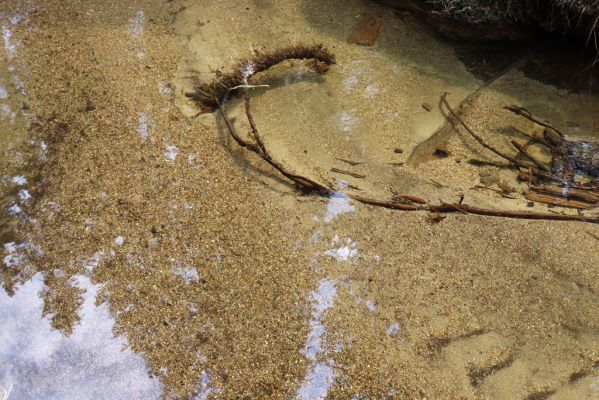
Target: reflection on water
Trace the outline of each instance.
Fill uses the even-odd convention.
[[[297,397],[302,400],[320,400],[326,398],[329,389],[334,382],[334,372],[331,366],[331,360],[323,360],[326,356],[326,331],[323,321],[324,315],[326,311],[334,306],[334,302],[337,292],[335,281],[323,279],[320,284],[317,290],[311,293],[310,299],[313,304],[312,317],[310,321],[310,331],[305,346],[301,352],[311,364],[310,369],[297,393]]]
[[[110,315],[107,302],[96,306],[96,299],[100,286],[92,284],[86,276],[75,276],[71,284],[83,290],[83,302],[79,309],[80,320],[74,327],[72,334],[67,337],[57,330],[51,327],[50,316],[42,316],[43,302],[41,295],[45,287],[42,274],[36,274],[33,278],[18,288],[14,296],[10,296],[0,287],[0,319],[2,326],[0,333],[0,385],[6,388],[12,387],[10,400],[29,399],[158,399],[162,388],[158,379],[150,377],[143,357],[127,349],[127,339],[113,336],[114,319]]]

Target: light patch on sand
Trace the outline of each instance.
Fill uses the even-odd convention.
[[[1,106],[0,104],[0,117],[5,118],[11,120],[13,123],[16,117],[16,113],[11,109],[10,105],[6,104],[2,104]]]
[[[369,99],[373,99],[379,92],[381,90],[374,85],[368,85],[365,90],[366,97]]]
[[[304,348],[300,351],[306,358],[310,362],[311,366],[297,393],[297,398],[303,400],[317,400],[325,399],[331,386],[334,382],[334,372],[330,365],[319,359],[325,355],[326,329],[323,322],[325,312],[334,306],[334,302],[337,292],[335,280],[324,279],[320,281],[319,288],[311,293],[310,298],[312,304],[312,308],[310,324],[310,331]]]
[[[90,273],[99,265],[100,261],[104,255],[105,254],[101,251],[97,251],[91,258],[85,259],[82,262],[83,265],[87,272]]]
[[[116,238],[115,236],[114,243],[118,246],[122,246],[125,242],[125,240],[123,236],[117,236]]]
[[[351,111],[346,111],[336,114],[334,118],[334,124],[337,129],[344,133],[350,133],[361,120],[352,113],[356,110],[349,110]]]
[[[142,35],[143,31],[143,25],[145,20],[145,16],[144,12],[140,10],[141,11],[137,11],[135,15],[129,19],[129,29],[131,33],[135,38],[139,38]]]
[[[358,78],[354,75],[353,75],[344,79],[343,82],[344,88],[347,90],[353,90],[358,83]]]
[[[168,94],[172,94],[174,91],[172,87],[167,83],[163,81],[158,81],[157,86],[159,93],[164,95]]]

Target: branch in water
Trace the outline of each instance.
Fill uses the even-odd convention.
[[[222,104],[226,96],[232,91],[250,86],[247,80],[257,73],[265,71],[274,66],[286,60],[297,59],[311,59],[317,61],[313,66],[317,72],[326,71],[330,65],[335,63],[335,56],[321,44],[311,45],[306,45],[300,44],[277,49],[270,52],[252,54],[249,58],[238,61],[229,73],[221,74],[210,82],[206,83],[197,82],[192,92],[186,93],[186,96],[194,100],[203,109],[214,111],[219,108],[217,100]]]

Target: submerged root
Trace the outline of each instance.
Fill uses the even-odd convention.
[[[272,51],[252,54],[249,58],[238,61],[229,73],[217,72],[216,76],[211,82],[205,83],[197,82],[192,92],[186,93],[186,96],[192,99],[203,109],[213,111],[219,108],[218,102],[222,103],[228,94],[240,88],[246,87],[250,78],[257,73],[262,72],[286,60],[297,59],[310,59],[316,62],[311,66],[318,72],[326,71],[330,65],[335,63],[335,56],[323,44],[307,45],[301,44],[280,48]]]
[[[297,173],[286,166],[284,162],[278,160],[267,147],[259,132],[251,112],[250,99],[246,94],[245,103],[246,116],[251,127],[250,138],[245,138],[238,134],[233,122],[228,116],[226,110],[226,102],[228,95],[240,86],[249,86],[248,79],[255,74],[265,70],[287,59],[313,59],[326,67],[318,71],[325,72],[329,65],[335,62],[334,56],[321,45],[308,46],[300,45],[285,48],[262,54],[254,55],[249,59],[238,62],[232,72],[227,74],[220,74],[210,83],[196,85],[195,91],[187,95],[207,110],[219,110],[230,135],[238,145],[254,153],[303,191],[317,193],[322,196],[332,196],[338,191],[332,183]],[[397,195],[390,199],[378,199],[346,192],[347,197],[364,204],[396,210],[429,212],[437,214],[455,213],[523,219],[573,221],[599,223],[599,216],[570,215],[516,211],[507,211],[481,208],[460,203],[442,203],[438,205],[431,205],[429,200],[409,195]],[[543,139],[530,137],[529,142],[523,146],[516,143],[515,147],[534,167],[526,164],[516,157],[505,154],[484,142],[482,138],[469,128],[456,112],[447,104],[446,93],[441,96],[441,104],[445,105],[455,122],[460,123],[477,142],[487,149],[519,168],[527,170],[530,180],[539,179],[556,180],[551,171],[528,153],[527,148],[535,140],[543,144]],[[599,192],[584,191],[582,187],[570,193],[576,200],[567,199],[560,201],[554,197],[555,188],[548,186],[538,187],[538,194],[532,194],[537,201],[542,200],[547,203],[581,209],[592,207],[585,203],[583,207],[576,207],[584,202],[598,203]],[[524,109],[519,109],[519,114],[531,118],[535,118]],[[558,188],[562,196],[564,190]],[[559,135],[557,129],[550,125]]]

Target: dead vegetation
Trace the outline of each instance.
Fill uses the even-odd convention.
[[[529,193],[525,194],[526,199],[536,202],[552,205],[583,210],[597,207],[599,200],[599,143],[568,140],[564,134],[554,125],[535,116],[525,108],[513,105],[504,108],[535,123],[544,129],[542,137],[520,131],[518,132],[528,138],[525,143],[521,144],[515,141],[510,141],[517,153],[513,155],[500,151],[486,142],[467,125],[459,115],[452,110],[443,94],[441,99],[454,121],[460,124],[480,145],[502,158],[510,162],[511,166],[521,170],[518,176],[519,180],[527,182],[529,186]],[[536,158],[528,151],[530,147],[535,145],[543,147],[551,156],[550,164],[546,164]]]
[[[456,20],[472,24],[518,24],[538,27],[546,31],[567,33],[574,32],[586,39],[586,44],[599,51],[599,45],[597,37],[597,30],[599,22],[599,0],[553,0],[542,2],[534,0],[501,0],[497,1],[479,0],[425,0],[423,5],[431,12]]]

